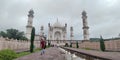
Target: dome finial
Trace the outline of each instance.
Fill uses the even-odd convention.
[[[58,22],[58,18],[57,18],[55,23],[52,25],[55,27],[61,27],[61,25],[59,21]]]
[[[34,13],[33,9],[30,9],[29,14],[33,15]]]
[[[34,17],[34,13],[33,9],[29,9],[31,10],[27,13],[29,13],[28,16],[29,17]]]

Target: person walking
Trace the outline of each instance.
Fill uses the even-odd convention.
[[[41,55],[45,53],[45,47],[46,43],[43,37],[40,41],[41,53]]]

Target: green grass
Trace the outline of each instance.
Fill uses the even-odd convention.
[[[89,48],[82,48],[86,50],[92,50]]]
[[[5,50],[1,50],[0,53],[0,60],[12,60],[23,56],[31,54],[30,51],[25,52],[15,53],[15,51],[8,49],[3,49]],[[38,49],[34,49],[34,52],[37,52],[41,50],[40,48],[36,48]],[[50,48],[48,46],[45,48]]]
[[[1,50],[0,53],[0,60],[11,60],[17,58],[17,54],[12,50],[8,49],[3,49],[5,50]]]
[[[17,54],[17,58],[23,56],[30,54],[30,52],[21,52]]]
[[[17,58],[23,56],[30,54],[32,53],[29,52],[21,52],[17,54]],[[35,50],[34,48],[34,52],[37,52],[41,50],[40,48],[36,48]],[[48,46],[45,48],[50,48]]]
[[[35,52],[40,51],[42,49],[38,48],[33,51]]]
[[[21,52],[17,54],[17,57],[25,56],[26,55],[31,54],[29,51],[27,52]],[[36,48],[38,49],[34,49],[34,52],[37,52],[41,50],[40,48]]]
[[[15,51],[8,49],[3,49],[5,50],[1,50],[0,53],[0,60],[12,60],[23,56],[31,54],[28,50],[28,52],[25,52],[15,53]],[[37,52],[41,50],[42,49],[38,48],[33,51],[36,52]]]

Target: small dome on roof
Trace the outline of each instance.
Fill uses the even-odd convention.
[[[58,21],[58,20],[57,18],[57,23],[56,21],[53,25],[53,27],[62,27],[62,26]]]

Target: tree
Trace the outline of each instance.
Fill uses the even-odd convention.
[[[35,32],[35,28],[33,26],[31,33],[31,40],[30,51],[32,54],[34,46],[34,42]]]
[[[76,48],[79,48],[78,41],[76,41]]]
[[[105,46],[104,41],[101,35],[100,37],[100,47],[101,51],[105,51]]]
[[[17,39],[19,38],[17,38],[18,36],[19,31],[15,29],[7,29],[6,31],[7,37],[11,39],[12,38]]]
[[[0,36],[5,37],[3,38],[7,37],[7,34],[3,31],[1,31],[0,34]]]
[[[7,29],[5,32],[3,31],[0,32],[0,36],[7,37],[11,39],[11,38],[21,40],[28,40],[25,36],[24,32],[20,32],[19,30],[15,29]]]
[[[72,43],[70,41],[70,47],[72,47]]]

